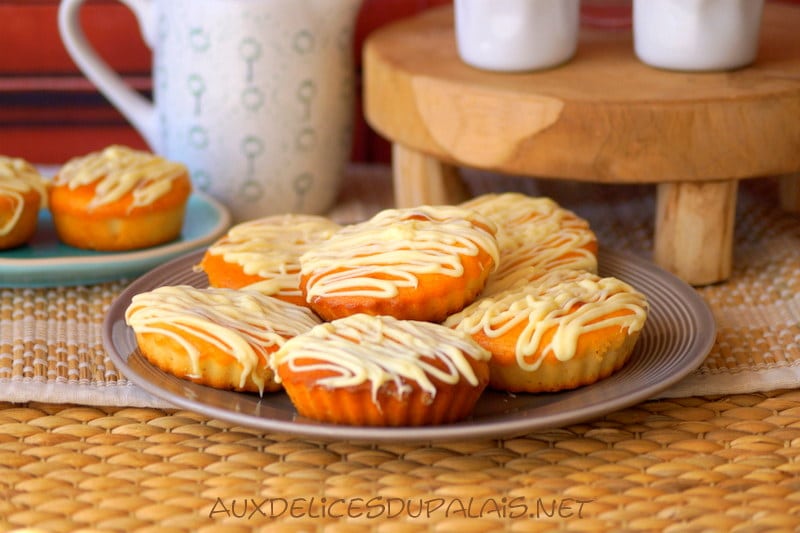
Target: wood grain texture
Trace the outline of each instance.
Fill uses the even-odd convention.
[[[394,179],[395,206],[399,208],[412,207],[425,204],[432,205],[446,205],[458,203],[468,198],[468,192],[461,179],[457,168],[419,152],[408,149],[396,143],[392,145],[392,167]]]
[[[654,246],[654,261],[690,284],[705,285],[727,279],[731,275],[735,212],[738,182],[734,180],[729,181],[666,183],[658,184],[657,197]]]
[[[727,180],[800,171],[800,48],[800,8],[785,4],[768,4],[764,16],[764,27],[757,62],[749,68],[728,72],[695,74],[663,71],[646,66],[634,57],[631,33],[582,29],[578,52],[571,62],[550,70],[519,74],[487,73],[462,64],[456,52],[451,7],[440,7],[374,32],[365,44],[364,108],[369,124],[387,138],[446,162],[509,173],[600,182],[646,182]]]

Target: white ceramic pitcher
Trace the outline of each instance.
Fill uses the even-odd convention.
[[[237,221],[286,212],[322,213],[334,203],[351,147],[354,92],[353,52],[352,45],[354,25],[361,0],[119,0],[135,13],[147,45],[153,50],[153,102],[133,90],[98,55],[86,39],[78,17],[83,0],[61,0],[58,25],[67,50],[82,71],[142,135],[154,151],[188,166],[196,187],[225,202]]]

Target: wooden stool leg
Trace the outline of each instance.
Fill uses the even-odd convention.
[[[734,180],[714,182],[698,182],[664,183],[658,185],[654,243],[654,259],[656,263],[692,285],[704,285],[726,280],[730,275],[732,268],[733,243],[737,189],[738,182]]]
[[[395,205],[399,208],[412,207],[420,205],[438,205],[458,203],[466,199],[469,195],[456,167],[444,163],[423,153],[410,149],[395,142],[392,147],[392,160],[395,200]]]
[[[786,175],[779,178],[780,190],[779,195],[782,208],[787,211],[795,213],[800,213],[800,173]]]

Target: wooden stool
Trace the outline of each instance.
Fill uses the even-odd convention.
[[[459,202],[465,193],[456,168],[465,166],[514,175],[605,183],[658,183],[653,260],[694,286],[726,280],[731,273],[734,220],[738,180],[755,177],[789,175],[800,170],[800,7],[770,3],[765,8],[759,58],[751,67],[731,72],[691,73],[663,71],[646,66],[635,58],[631,32],[582,29],[578,52],[568,64],[550,70],[518,74],[484,72],[464,65],[457,56],[451,6],[437,8],[380,29],[366,40],[364,54],[364,112],[370,125],[393,143],[394,186],[397,206]],[[795,199],[784,199],[785,206],[800,209],[799,174],[784,178],[783,190]]]

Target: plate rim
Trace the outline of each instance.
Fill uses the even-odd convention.
[[[219,201],[208,194],[198,190],[191,192],[190,201],[201,202],[195,209],[210,207],[216,215],[215,223],[207,231],[189,240],[178,240],[152,247],[124,252],[100,253],[96,255],[65,255],[37,258],[14,258],[0,257],[0,273],[5,274],[2,285],[5,288],[24,288],[59,285],[69,286],[121,279],[115,272],[124,272],[129,276],[134,270],[136,275],[146,275],[148,271],[154,268],[153,261],[178,259],[183,255],[209,243],[221,236],[232,224],[231,212]],[[93,269],[110,266],[115,267],[98,274]],[[46,280],[33,279],[45,275],[56,275]],[[187,211],[192,208],[193,203],[187,203]],[[10,276],[13,280],[4,279]]]
[[[264,431],[325,440],[344,440],[378,442],[439,442],[490,437],[497,438],[565,426],[600,417],[644,401],[681,380],[700,366],[712,348],[716,338],[717,325],[711,310],[707,303],[693,288],[673,274],[634,254],[601,247],[599,253],[600,261],[614,259],[636,268],[651,271],[664,281],[664,285],[678,291],[697,314],[693,318],[700,331],[707,332],[689,356],[664,379],[611,398],[595,405],[565,413],[552,413],[532,419],[528,417],[501,421],[468,421],[432,426],[376,427],[339,425],[306,420],[284,420],[238,412],[173,393],[147,379],[128,364],[129,355],[120,354],[114,342],[114,329],[121,321],[130,336],[133,332],[124,322],[124,311],[133,295],[157,287],[152,283],[163,273],[174,271],[176,265],[198,261],[203,250],[197,250],[171,260],[153,269],[135,280],[113,301],[106,314],[102,327],[102,341],[107,354],[119,371],[132,383],[170,404],[220,420]],[[186,381],[184,386],[201,388],[205,387]],[[559,394],[589,389],[592,385],[588,386]],[[170,376],[153,366],[154,372]],[[232,394],[244,394],[231,391],[216,391]]]

